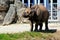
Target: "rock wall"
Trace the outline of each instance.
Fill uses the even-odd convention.
[[[14,0],[0,0],[0,24],[2,24],[5,17],[9,9],[10,5],[10,4],[14,2]]]
[[[23,3],[19,0],[15,0],[15,5],[17,13],[18,18],[17,23],[24,23],[29,22],[27,19],[22,17],[22,15],[26,8],[24,5],[25,4],[21,4]]]
[[[11,23],[12,23],[13,19],[14,20],[16,12],[15,13],[15,8],[13,4],[10,4],[10,6],[9,10],[6,15],[3,22],[3,25],[7,25]]]
[[[4,18],[1,16],[2,18],[1,19],[3,18],[4,21],[3,21],[3,25],[7,25],[15,22],[16,23],[30,22],[28,20],[22,17],[23,12],[25,11],[26,7],[24,6],[24,4],[22,4],[22,2],[20,0],[6,0],[5,3],[7,5],[6,10],[2,11],[6,13],[6,15],[5,18]],[[4,9],[5,7],[3,7]],[[4,3],[3,4],[4,5]],[[8,10],[6,11],[6,10]],[[2,14],[2,13],[1,14]]]

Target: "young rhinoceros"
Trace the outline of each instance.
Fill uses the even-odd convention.
[[[26,8],[26,9],[23,14],[23,17],[28,18],[29,18],[29,19],[31,22],[31,31],[33,31],[33,27],[33,23],[35,23],[35,30],[34,31],[38,31],[38,24],[40,26],[39,31],[42,30],[43,22],[45,22],[45,29],[48,30],[48,25],[49,13],[47,9],[42,5],[33,5],[35,6],[31,6],[31,8]]]

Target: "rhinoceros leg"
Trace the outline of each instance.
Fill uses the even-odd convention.
[[[35,30],[33,31],[38,31],[38,23],[36,23],[35,26]]]
[[[31,26],[31,31],[33,31],[33,22],[32,20],[30,24]]]
[[[45,23],[45,30],[48,30],[48,19]]]
[[[39,31],[43,30],[42,29],[43,23],[40,23],[39,26],[40,26]]]

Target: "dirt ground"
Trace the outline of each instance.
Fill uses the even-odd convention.
[[[58,31],[54,33],[50,33],[52,34],[48,37],[47,38],[46,40],[60,40],[60,31]]]
[[[52,35],[57,39],[54,40],[60,40],[60,31],[57,32]]]

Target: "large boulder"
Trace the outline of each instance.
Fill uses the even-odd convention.
[[[5,11],[6,13],[8,6],[6,5],[1,4],[0,8],[0,12],[1,12]]]
[[[14,3],[18,10],[19,9],[25,6],[23,5],[25,4],[21,4],[23,3],[19,0],[15,0],[15,3]]]
[[[1,2],[3,3],[0,3],[0,11],[7,11],[8,6],[5,2]]]
[[[7,11],[10,6],[10,4],[13,4],[14,2],[14,0],[0,0],[0,11]]]
[[[11,4],[9,10],[6,15],[3,22],[3,25],[7,25],[11,23],[12,23],[15,18],[16,13],[15,8],[13,5],[14,4]]]
[[[17,23],[24,23],[28,22],[27,18],[25,18],[22,16],[24,11],[25,11],[26,8],[19,8],[21,9],[17,10],[17,14],[18,18]]]
[[[26,8],[25,8],[24,4],[21,4],[23,3],[19,0],[15,0],[15,4],[14,4],[16,8],[17,12],[17,14],[18,18],[17,23],[22,23],[27,21],[27,19],[23,18],[22,15]]]
[[[26,8],[24,6],[20,0],[15,0],[14,4],[11,4],[9,9],[4,19],[3,24],[3,25],[7,25],[12,23],[16,23],[17,22],[18,23],[27,22],[28,20],[22,17],[22,15]],[[7,1],[7,3],[8,3],[8,2]]]
[[[2,24],[7,11],[8,7],[8,5],[6,3],[7,0],[0,0],[0,24]]]
[[[6,14],[5,12],[0,12],[0,20],[3,20]]]

